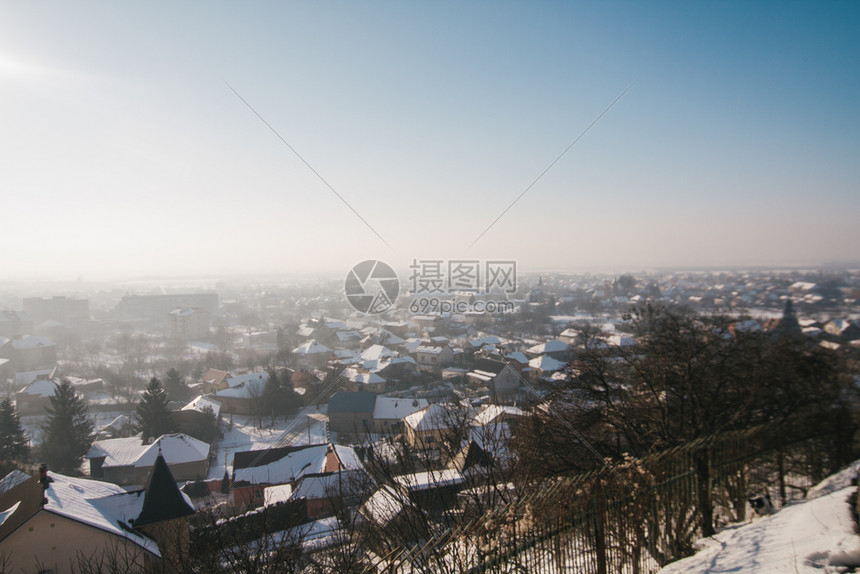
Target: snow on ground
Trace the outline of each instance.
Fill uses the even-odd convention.
[[[771,516],[754,518],[753,522],[735,525],[699,542],[700,550],[695,555],[671,564],[661,570],[659,574],[747,572],[758,573],[793,572],[801,573],[844,572],[860,565],[860,536],[856,533],[848,499],[856,488],[850,484],[860,470],[860,460],[846,469],[826,479],[809,492],[807,499],[786,506]]]
[[[212,448],[216,450],[216,460],[209,467],[208,479],[222,478],[226,468],[228,473],[232,473],[232,460],[235,452],[264,449],[275,446],[319,444],[326,442],[325,422],[300,415],[286,421],[282,418],[277,418],[273,427],[270,418],[264,418],[262,428],[256,428],[256,417],[232,415],[232,430],[230,426],[230,414],[223,416],[222,429],[225,436]],[[310,412],[317,412],[315,408]]]

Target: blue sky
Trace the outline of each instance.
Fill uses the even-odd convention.
[[[339,272],[364,259],[381,258],[402,269],[414,258],[516,259],[524,270],[566,270],[696,266],[801,265],[857,261],[860,174],[860,4],[852,2],[633,2],[599,3],[454,2],[8,3],[0,20],[0,238],[6,277],[111,278],[152,275],[172,276]],[[394,249],[387,248],[226,86],[229,82]],[[632,83],[632,89],[470,250],[466,247]]]

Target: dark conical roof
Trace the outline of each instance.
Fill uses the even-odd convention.
[[[187,503],[178,488],[170,470],[160,451],[159,453],[147,481],[145,489],[145,497],[140,515],[134,522],[134,526],[138,527],[194,514],[195,510]]]

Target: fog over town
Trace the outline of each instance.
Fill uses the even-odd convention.
[[[845,572],[860,567],[856,481],[860,463],[860,106],[860,8],[852,3],[655,3],[279,3],[0,3],[0,486],[0,573],[45,572]]]

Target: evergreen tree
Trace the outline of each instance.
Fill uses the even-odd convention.
[[[157,377],[153,377],[148,384],[139,404],[136,410],[136,429],[142,433],[142,439],[145,444],[164,434],[176,432],[177,427],[173,419],[168,405],[169,401],[166,391]]]
[[[275,370],[270,369],[263,393],[264,402],[268,414],[275,416],[286,416],[296,411],[299,407],[301,402],[300,397],[293,388],[290,376],[288,371],[284,370],[279,378]]]
[[[188,424],[183,426],[183,432],[201,441],[211,444],[221,435],[219,422],[212,407],[206,406],[201,410],[201,415],[194,418]]]
[[[56,389],[54,395],[50,397],[51,406],[46,408],[48,415],[43,431],[42,454],[49,468],[63,474],[79,474],[81,465],[94,439],[94,425],[87,415],[87,406],[85,401],[77,395],[68,381],[63,381]]]
[[[183,378],[175,368],[171,368],[167,373],[164,385],[165,390],[168,396],[171,401],[183,402],[188,400],[190,396],[190,391]]]
[[[5,468],[16,462],[24,461],[28,458],[29,452],[28,441],[26,437],[17,412],[9,399],[5,399],[0,404],[0,467]]]

